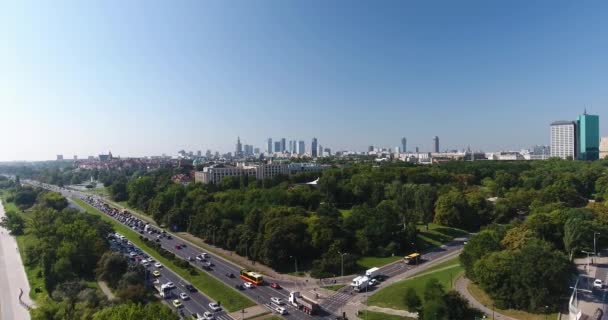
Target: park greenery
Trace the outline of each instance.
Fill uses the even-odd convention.
[[[608,161],[587,162],[558,160],[518,162],[458,161],[423,166],[397,162],[378,163],[361,159],[353,162],[325,162],[333,166],[323,172],[274,177],[265,181],[246,177],[227,177],[217,184],[192,183],[187,185],[172,183],[170,177],[181,169],[164,169],[130,172],[98,171],[98,179],[103,175],[110,196],[116,201],[126,201],[129,206],[151,216],[158,224],[176,231],[187,231],[204,240],[282,271],[292,271],[296,259],[301,268],[309,268],[314,277],[328,277],[341,274],[342,256],[345,274],[359,271],[359,258],[399,256],[426,248],[420,241],[420,233],[433,225],[479,232],[470,241],[462,255],[462,264],[468,277],[488,293],[499,307],[539,311],[547,306],[553,310],[566,291],[573,275],[572,258],[593,249],[594,233],[600,232],[595,241],[599,248],[607,244],[608,207],[604,201],[608,196]],[[30,194],[21,194],[14,202],[20,207],[26,207],[38,199]],[[301,184],[319,178],[317,186]],[[77,170],[54,168],[60,172]],[[28,176],[42,175],[31,171]]]
[[[149,290],[144,289],[144,271],[142,266],[131,264],[125,256],[110,251],[105,237],[112,231],[111,225],[97,217],[67,207],[67,201],[60,194],[36,188],[22,187],[19,183],[5,184],[5,177],[0,179],[4,201],[12,201],[17,211],[7,210],[6,216],[0,223],[4,227],[17,236],[21,251],[28,276],[34,292],[45,292],[49,294],[36,295],[36,307],[30,312],[33,320],[73,319],[142,319],[131,316],[121,318],[121,315],[154,314],[154,319],[175,319],[179,318],[170,309],[158,303],[149,304],[156,300]],[[106,281],[119,299],[111,301],[96,286],[96,280]]]

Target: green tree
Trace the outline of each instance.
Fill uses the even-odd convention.
[[[410,287],[408,287],[406,291],[404,296],[404,300],[405,304],[409,311],[414,312],[419,312],[422,306],[422,302],[415,289]]]
[[[5,212],[5,217],[1,217],[0,226],[5,228],[9,230],[11,235],[21,235],[24,233],[25,225],[25,221],[23,217],[19,214],[11,210]]]

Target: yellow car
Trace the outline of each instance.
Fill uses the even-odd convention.
[[[178,299],[174,299],[172,303],[174,307],[179,308],[183,305],[182,304],[180,300]]]
[[[160,271],[156,270],[154,272],[153,270],[153,275],[156,277],[160,277],[161,275]]]

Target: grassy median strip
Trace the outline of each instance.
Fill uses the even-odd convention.
[[[124,236],[135,245],[143,249],[155,259],[182,277],[215,301],[221,301],[223,307],[231,312],[254,306],[255,303],[234,289],[208,274],[202,271],[197,275],[192,275],[186,269],[179,267],[170,260],[162,256],[156,251],[148,246],[138,237],[141,235],[79,199],[71,199],[91,214],[98,215],[104,220],[112,224],[115,230]]]

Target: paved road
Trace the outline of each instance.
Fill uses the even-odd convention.
[[[17,249],[17,244],[15,238],[9,235],[7,230],[0,227],[0,319],[9,319],[13,320],[30,319],[29,311],[20,303],[19,298],[20,290],[23,290],[22,300],[30,306],[32,303],[29,297],[29,293],[30,289],[23,264],[19,253]],[[4,209],[0,201],[0,219],[5,216]]]
[[[291,305],[286,305],[289,313],[283,317],[290,319],[306,320],[315,319],[334,319],[333,314],[339,314],[342,309],[356,294],[351,287],[347,286],[325,300],[320,304],[323,310],[321,315],[313,316],[307,315]],[[414,268],[426,268],[425,262],[440,258],[462,248],[466,237],[451,242],[438,248],[434,248],[424,253],[421,258],[421,265],[408,265],[400,261],[381,267],[381,273],[389,277],[394,277]],[[243,282],[238,276],[240,272],[240,267],[220,257],[208,253],[214,265],[211,271],[204,271],[232,287]],[[159,240],[163,247],[184,259],[198,255],[205,251],[199,247],[174,235],[172,239],[163,238]],[[261,305],[269,302],[271,297],[277,297],[287,300],[289,292],[285,290],[276,290],[267,285],[250,289],[246,289],[241,292]],[[49,185],[42,186],[61,193],[67,197],[74,197],[82,199],[94,199],[105,203],[105,205],[110,206],[103,198],[76,191],[64,189]],[[290,286],[294,284],[289,282],[275,281],[284,286]],[[155,241],[157,235],[144,234],[149,239]],[[186,247],[178,250],[175,245],[187,243]],[[195,266],[203,270],[201,263],[193,262]],[[232,272],[236,277],[230,279],[227,275]],[[31,182],[40,186],[38,182]],[[116,220],[122,223],[124,221]]]
[[[184,287],[189,283],[168,268],[164,267],[156,268],[152,264],[147,267],[148,285],[152,285],[154,278],[158,279],[159,283],[165,283],[170,282],[174,283],[175,288],[170,290],[165,298],[165,302],[172,308],[175,309],[171,302],[176,299],[180,300],[183,305],[180,309],[185,316],[188,316],[194,313],[198,313],[201,315],[206,311],[213,313],[209,307],[209,303],[212,302],[209,298],[199,292],[190,292]],[[133,246],[130,247],[119,242],[113,242],[111,247],[113,250],[121,252],[127,255],[131,252],[138,250],[149,255],[148,253],[140,248]],[[220,320],[233,320],[223,311],[214,313],[215,317]],[[179,294],[183,292],[187,293],[191,298],[186,300],[179,299]],[[158,270],[161,274],[158,278],[154,277],[151,272]]]

